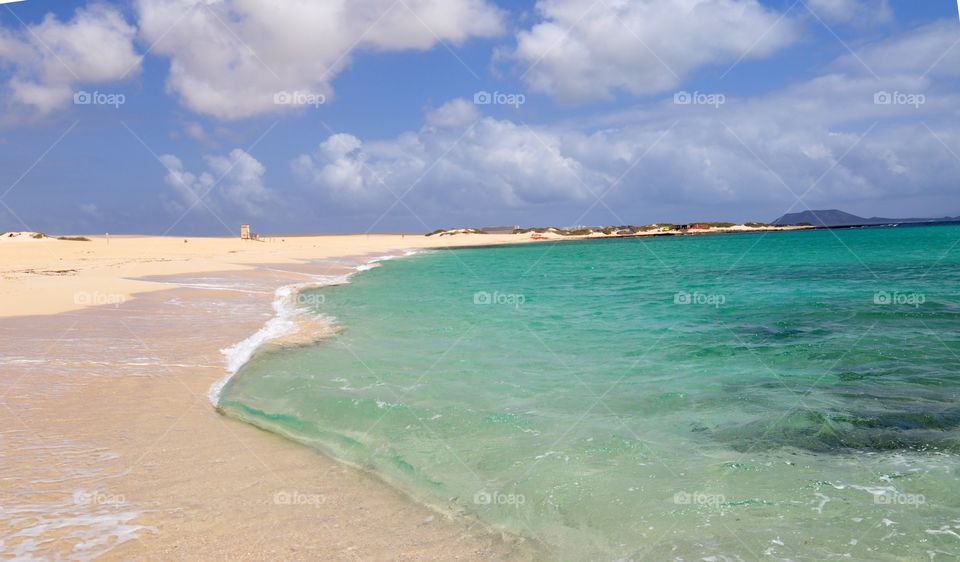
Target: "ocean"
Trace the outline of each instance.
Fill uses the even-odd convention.
[[[924,560],[953,558],[960,554],[960,297],[960,226],[937,226],[548,242],[497,247],[435,250],[381,262],[335,284],[278,293],[282,305],[328,328],[318,341],[273,342],[243,352],[238,372],[213,396],[223,413],[280,434],[370,472],[412,497],[454,517],[472,517],[490,528],[526,537],[549,559],[562,560]]]

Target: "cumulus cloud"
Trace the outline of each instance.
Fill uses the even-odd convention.
[[[263,186],[263,179],[266,169],[260,162],[241,149],[235,149],[227,156],[208,156],[206,160],[208,165],[222,179],[221,194],[224,199],[252,215],[259,215],[262,211],[261,205],[273,198],[273,191]]]
[[[501,12],[485,0],[335,0],[320,2],[309,0],[287,0],[283,2],[258,0],[138,0],[136,5],[143,39],[153,45],[152,53],[170,57],[170,70],[166,86],[190,110],[224,119],[233,119],[290,109],[290,105],[276,105],[274,97],[280,91],[307,93],[332,99],[331,80],[348,64],[355,49],[388,50],[429,49],[441,41],[459,44],[471,37],[496,35],[502,31]]]
[[[507,56],[517,61],[524,80],[531,90],[548,94],[570,102],[612,98],[616,90],[638,95],[662,92],[676,87],[684,77],[701,66],[720,63],[732,64],[742,58],[765,57],[799,38],[797,23],[753,0],[622,0],[598,2],[587,0],[539,0],[535,6],[541,21],[517,34],[517,46]]]
[[[62,22],[50,13],[39,23],[17,31],[0,28],[0,59],[12,68],[11,77],[7,83],[11,102],[34,107],[41,115],[64,106],[72,99],[74,88],[80,84],[110,82],[140,72],[140,60],[133,43],[137,31],[116,8],[103,4],[94,4],[84,8],[78,8],[70,21]]]
[[[302,179],[309,183],[322,186],[329,191],[334,198],[345,202],[362,203],[377,199],[384,188],[381,184],[381,180],[373,169],[367,167],[366,162],[368,157],[362,150],[363,143],[351,134],[336,134],[323,141],[313,155],[300,155],[292,164],[294,172]]]
[[[180,202],[171,202],[168,206],[170,210],[176,213],[183,213],[189,210],[197,211],[207,209],[216,213],[226,206],[254,216],[262,214],[264,204],[270,202],[274,197],[274,192],[264,186],[263,179],[266,169],[259,161],[240,148],[232,150],[228,156],[208,155],[203,158],[209,169],[198,174],[187,171],[179,158],[173,155],[164,155],[159,158],[167,170],[165,182],[175,193]]]
[[[188,210],[202,209],[205,203],[211,204],[210,192],[216,181],[210,173],[204,172],[198,176],[185,170],[182,161],[174,155],[167,154],[160,156],[160,161],[167,170],[165,182],[175,193],[180,203],[170,203],[170,211],[182,213]]]
[[[426,126],[388,140],[366,141],[344,133],[328,137],[314,153],[301,155],[292,164],[303,182],[334,203],[383,209],[410,190],[404,201],[417,213],[432,209],[454,211],[477,208],[534,212],[538,205],[562,205],[572,223],[593,206],[610,222],[629,222],[643,216],[654,221],[669,213],[681,220],[693,220],[723,212],[744,213],[746,209],[776,209],[769,215],[739,216],[744,219],[770,220],[788,210],[849,205],[855,211],[871,204],[894,205],[906,213],[923,213],[920,206],[955,199],[955,178],[960,171],[960,137],[956,111],[960,95],[932,72],[922,76],[938,56],[932,45],[942,46],[941,56],[956,38],[953,26],[935,24],[869,47],[857,55],[864,61],[878,60],[882,53],[899,53],[900,61],[889,66],[877,65],[880,81],[850,54],[829,65],[829,73],[772,92],[751,97],[730,96],[722,106],[675,104],[672,95],[657,103],[549,126],[530,126],[485,116],[478,120],[449,118],[471,111],[458,99],[428,113]],[[876,102],[876,94],[882,89],[924,95],[922,104]],[[608,191],[605,205],[597,204],[595,195]]]
[[[563,139],[548,130],[536,131],[523,125],[486,117],[472,123],[441,127],[428,125],[417,132],[406,133],[392,140],[364,142],[349,134],[335,134],[323,141],[314,153],[300,156],[291,163],[298,177],[323,195],[338,203],[353,206],[388,205],[410,193],[414,199],[429,200],[443,206],[469,207],[474,204],[492,207],[519,207],[547,202],[584,199],[591,191],[590,185],[600,185],[599,174],[585,169],[580,162],[563,154]]]

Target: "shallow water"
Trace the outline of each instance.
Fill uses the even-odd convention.
[[[539,540],[553,559],[829,559],[914,560],[956,556],[960,550],[960,407],[960,315],[960,228],[944,226],[548,243],[432,252],[384,263],[340,285],[304,290],[297,300],[314,314],[333,319],[340,330],[317,344],[263,350],[228,383],[220,400],[222,411],[370,469],[423,501],[457,512],[474,512],[488,522]]]

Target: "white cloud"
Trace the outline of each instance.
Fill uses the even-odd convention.
[[[880,53],[897,53],[901,60],[877,80],[865,68],[842,59],[829,67],[838,70],[773,92],[752,97],[731,96],[721,107],[674,104],[672,94],[655,104],[550,126],[528,126],[484,116],[478,121],[447,118],[468,111],[459,99],[427,113],[427,126],[387,140],[365,141],[348,134],[332,135],[312,154],[301,155],[293,164],[300,178],[333,203],[383,211],[410,188],[404,200],[417,214],[470,213],[482,209],[501,214],[519,210],[534,217],[538,206],[551,205],[571,212],[566,221],[576,221],[600,193],[613,186],[600,210],[604,221],[662,220],[668,214],[680,220],[698,220],[723,213],[769,210],[739,218],[769,220],[790,209],[803,209],[797,195],[813,208],[852,205],[853,212],[874,205],[916,214],[932,201],[955,201],[955,178],[960,172],[960,164],[950,151],[960,154],[960,136],[956,111],[960,96],[950,85],[921,77],[935,51],[930,45],[949,47],[955,32],[952,26],[935,24],[866,48],[860,54],[864,60],[878,59]],[[927,103],[917,106],[874,103],[874,95],[880,88],[925,94]],[[955,215],[960,209],[944,209]]]
[[[838,69],[847,72],[860,72],[868,69],[882,78],[893,76],[911,76],[917,78],[924,76],[945,76],[956,77],[960,76],[960,49],[957,44],[957,22],[953,20],[946,20],[920,27],[894,39],[882,41],[859,50],[857,58],[851,55],[840,58],[834,66]]]
[[[165,183],[173,189],[182,204],[171,204],[171,211],[181,213],[191,209],[203,209],[203,203],[209,200],[208,193],[215,184],[215,180],[211,174],[204,172],[199,177],[185,170],[182,161],[174,155],[160,155],[160,160],[166,169]]]
[[[662,92],[675,88],[684,77],[701,66],[712,64],[732,64],[742,57],[751,58],[767,56],[798,39],[798,30],[794,22],[752,0],[612,0],[597,2],[589,0],[541,0],[535,5],[542,21],[517,34],[517,48],[507,56],[516,60],[529,89],[573,102],[612,98],[617,90],[639,95]]]
[[[348,134],[335,134],[320,144],[313,158],[309,155],[302,155],[292,163],[297,175],[308,182],[324,186],[338,199],[354,202],[367,202],[376,198],[382,189],[374,171],[365,167],[366,155],[361,152],[362,142],[357,138]]]
[[[133,45],[136,28],[129,24],[116,8],[102,4],[94,4],[84,8],[78,8],[70,21],[62,22],[49,13],[42,22],[17,31],[0,28],[0,57],[12,66],[12,76],[7,84],[12,102],[34,107],[41,114],[63,107],[72,99],[74,88],[80,84],[110,82],[140,72],[140,58]]]
[[[349,134],[337,134],[326,139],[313,154],[303,154],[293,161],[292,167],[299,178],[334,201],[349,206],[389,205],[409,191],[414,199],[463,208],[479,205],[490,207],[519,207],[547,202],[586,199],[592,185],[600,185],[598,174],[584,169],[578,161],[562,154],[563,139],[548,130],[535,131],[525,126],[486,117],[472,124],[442,128],[427,126],[416,133],[406,133],[392,140],[365,143]]]
[[[224,119],[240,118],[288,109],[292,106],[274,104],[274,95],[280,91],[310,92],[332,100],[331,80],[350,62],[353,49],[384,50],[428,49],[441,41],[458,44],[471,37],[496,35],[502,28],[500,11],[484,0],[333,0],[321,2],[310,0],[206,0],[198,3],[193,0],[138,0],[137,9],[143,39],[154,45],[151,52],[171,58],[167,87],[190,110]]]
[[[254,216],[262,214],[264,204],[274,200],[274,192],[264,186],[263,179],[266,169],[261,163],[240,148],[232,150],[228,156],[207,155],[204,159],[210,171],[195,174],[185,170],[182,161],[174,155],[164,155],[159,158],[167,170],[165,181],[174,191],[180,201],[168,205],[170,211],[180,214],[188,210],[220,212],[225,205]]]
[[[455,127],[467,125],[480,119],[481,115],[475,104],[463,98],[457,98],[444,104],[440,107],[432,110],[427,113],[426,120],[428,124],[438,127]]]
[[[220,188],[221,196],[227,201],[239,207],[251,215],[259,215],[263,212],[261,205],[267,202],[273,198],[273,192],[265,187],[262,179],[266,169],[259,161],[241,149],[234,149],[228,157],[220,156],[210,156],[206,157],[207,164],[219,177],[223,178]]]

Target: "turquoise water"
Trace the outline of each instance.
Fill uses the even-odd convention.
[[[566,242],[430,252],[392,261],[354,276],[349,284],[310,290],[313,313],[334,317],[341,331],[315,345],[260,352],[226,386],[220,404],[224,412],[371,470],[421,500],[535,539],[548,559],[753,560],[763,558],[790,560],[946,560],[960,554],[960,246],[960,228],[946,226]]]

